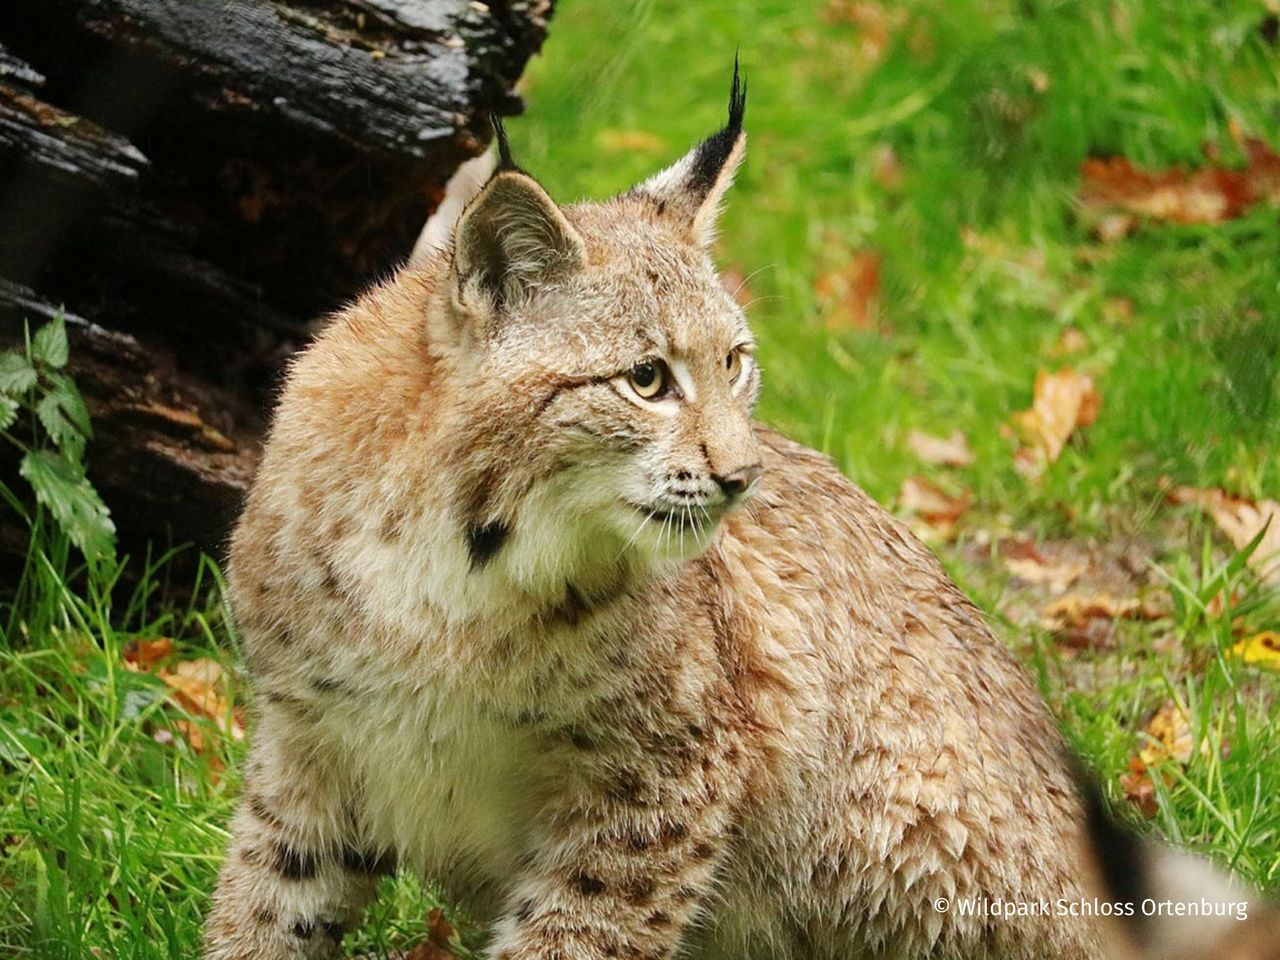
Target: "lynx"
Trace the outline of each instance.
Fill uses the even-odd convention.
[[[610,201],[560,207],[513,162],[499,130],[500,162],[444,243],[425,243],[423,255],[340,314],[291,367],[257,479],[231,546],[230,585],[258,710],[231,843],[206,928],[208,959],[331,957],[383,874],[402,864],[425,875],[487,926],[490,960],[933,958],[1094,958],[1101,954],[1092,922],[1069,916],[981,916],[978,900],[1047,903],[1082,896],[1078,802],[1054,722],[1022,670],[926,549],[824,458],[751,419],[762,380],[746,318],[719,280],[708,253],[721,200],[743,157],[745,89],[735,72],[727,125],[666,170]]]

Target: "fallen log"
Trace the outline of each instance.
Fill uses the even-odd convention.
[[[0,349],[21,339],[21,324],[64,310],[72,316],[73,372],[81,377],[98,432],[87,453],[90,476],[112,508],[125,547],[190,541],[217,554],[250,476],[280,368],[321,316],[403,261],[456,166],[488,144],[490,113],[511,114],[521,109],[513,85],[544,36],[551,0],[486,4],[463,0],[8,0],[0,25]]]

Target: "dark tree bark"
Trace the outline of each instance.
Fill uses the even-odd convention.
[[[22,324],[64,309],[72,318],[73,366],[91,403],[97,434],[88,454],[90,475],[110,505],[127,547],[150,539],[220,550],[252,471],[280,365],[306,338],[314,320],[402,262],[456,165],[483,149],[490,136],[489,114],[519,111],[513,85],[543,38],[552,0],[485,3],[448,0],[6,0],[0,22],[0,347],[20,338]]]

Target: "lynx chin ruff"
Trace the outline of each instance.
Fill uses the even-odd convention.
[[[331,957],[382,875],[401,863],[441,883],[449,896],[489,922],[488,958],[539,960],[924,957],[1091,958],[1101,955],[1090,922],[1057,916],[973,917],[956,908],[958,899],[1053,901],[1081,898],[1077,800],[1052,718],[1016,663],[925,548],[821,456],[752,421],[760,380],[751,333],[707,255],[719,203],[744,153],[744,93],[735,74],[728,125],[671,167],[612,200],[561,208],[502,151],[500,166],[462,213],[453,237],[345,310],[293,365],[231,554],[231,593],[256,687],[258,716],[231,843],[206,928],[208,959]]]

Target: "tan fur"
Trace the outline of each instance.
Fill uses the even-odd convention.
[[[744,316],[720,284],[705,250],[720,197],[742,155],[742,137],[723,140],[619,199],[559,209],[522,173],[500,171],[459,221],[457,244],[412,266],[347,309],[293,365],[231,556],[232,597],[258,693],[258,719],[233,839],[207,926],[209,960],[329,956],[393,857],[426,874],[492,926],[487,956],[504,960],[672,957],[724,960],[920,957],[1091,958],[1101,955],[1089,922],[1049,917],[986,920],[933,909],[934,898],[1078,899],[1076,803],[1053,721],[1023,672],[925,548],[823,458],[750,420],[760,381]],[[627,383],[628,370],[656,357],[666,361],[682,393],[647,402]],[[714,183],[696,179],[717,158]]]

